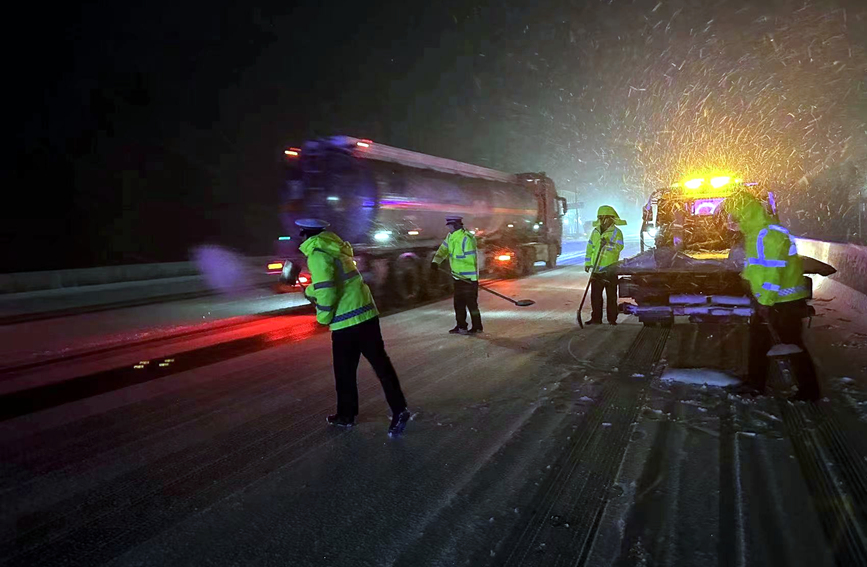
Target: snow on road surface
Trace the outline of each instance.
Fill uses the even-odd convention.
[[[197,251],[196,258],[211,285],[222,291],[211,296],[95,312],[85,312],[63,317],[0,326],[0,368],[32,363],[132,342],[165,338],[218,328],[246,321],[255,321],[259,315],[308,305],[301,292],[274,295],[270,287],[250,287],[251,282],[243,272],[244,263],[231,254],[217,248],[205,248]],[[4,314],[27,313],[48,298],[64,308],[87,307],[88,298],[93,294],[108,293],[126,301],[145,298],[156,290],[164,294],[169,288],[180,292],[201,291],[200,278],[179,278],[185,281],[170,284],[156,279],[150,286],[140,281],[119,286],[89,286],[85,288],[1,296],[0,307]],[[585,241],[564,242],[563,253],[564,264],[583,262]],[[252,282],[260,284],[265,281],[260,277]]]
[[[740,384],[740,380],[717,370],[701,368],[669,368],[664,371],[660,379],[665,382],[678,382],[682,383],[725,387]]]
[[[672,329],[645,329],[630,317],[620,325],[578,329],[573,318],[587,278],[580,267],[572,267],[493,285],[500,293],[536,299],[534,307],[519,309],[487,293],[479,296],[486,332],[477,338],[448,335],[454,321],[450,301],[440,301],[383,318],[384,338],[415,416],[402,439],[387,439],[387,409],[378,383],[364,361],[359,374],[361,409],[358,427],[348,431],[327,428],[323,419],[334,407],[329,335],[322,333],[229,357],[199,355],[181,371],[0,422],[0,489],[4,493],[0,541],[2,565],[544,565],[567,564],[600,565],[811,565],[858,564],[865,509],[858,487],[867,435],[854,405],[867,383],[861,321],[834,322],[842,327],[807,333],[830,401],[815,406],[733,396],[725,389],[661,379],[665,370],[704,368],[736,377],[744,373],[744,328],[676,324]],[[826,301],[818,319],[830,322],[836,302]]]
[[[298,293],[275,295],[269,288],[258,288],[226,295],[219,295],[74,315],[57,319],[48,319],[0,326],[0,358],[4,367],[62,356],[91,349],[168,336],[206,328],[234,318],[255,316],[264,313],[306,305],[307,301]]]

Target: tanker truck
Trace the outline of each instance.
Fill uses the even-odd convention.
[[[537,261],[554,268],[561,250],[562,218],[566,211],[566,200],[556,194],[554,182],[543,173],[512,174],[345,136],[308,141],[300,147],[285,149],[285,172],[280,215],[284,233],[278,241],[277,259],[268,264],[268,272],[278,277],[278,291],[296,291],[297,267],[304,264],[294,221],[308,216],[329,221],[332,230],[353,245],[357,266],[381,302],[402,305],[441,295],[450,290],[450,275],[432,272],[427,268],[447,232],[446,215],[463,215],[465,227],[478,237],[480,270],[496,278],[531,274]]]

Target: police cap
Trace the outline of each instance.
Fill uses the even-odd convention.
[[[309,218],[303,218],[295,221],[295,225],[302,228],[307,229],[326,229],[331,224],[321,219]]]

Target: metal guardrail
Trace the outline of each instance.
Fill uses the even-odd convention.
[[[167,279],[200,275],[198,263],[191,262],[180,262],[124,265],[88,268],[0,274],[0,294],[6,294],[59,289],[78,288],[87,286]],[[264,269],[264,264],[272,258],[270,256],[245,258],[253,270],[259,265]]]
[[[853,244],[827,242],[802,238],[797,238],[796,243],[799,255],[808,256],[831,265],[838,271],[829,277],[867,296],[867,246],[861,246]]]

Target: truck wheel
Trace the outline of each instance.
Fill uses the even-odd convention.
[[[435,255],[435,252],[429,252],[422,268],[422,278],[424,282],[423,288],[425,296],[429,298],[435,298],[440,297],[451,291],[451,279],[447,273],[449,265],[447,261],[441,264],[442,269],[435,272],[430,270],[430,265]]]
[[[422,280],[420,270],[420,263],[418,258],[415,254],[409,253],[405,253],[396,259],[392,265],[391,273],[392,287],[395,298],[399,304],[411,304],[420,300],[422,293]]]
[[[549,245],[547,248],[547,254],[546,267],[550,269],[556,267],[557,263],[558,247],[554,245]]]
[[[535,271],[535,250],[529,247],[522,247],[520,251],[519,275],[523,276],[532,275]]]

